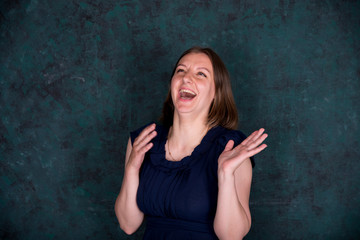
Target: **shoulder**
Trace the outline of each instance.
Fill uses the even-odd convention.
[[[216,137],[215,139],[216,143],[221,145],[225,146],[229,140],[233,140],[235,142],[235,146],[236,145],[240,144],[243,140],[245,140],[247,136],[241,131],[239,130],[233,130],[224,128],[220,126],[219,126],[214,129],[217,133],[216,132]]]
[[[132,145],[134,141],[145,128],[150,125],[154,123],[155,122],[151,122],[145,125],[139,128],[130,132],[130,137]],[[155,131],[157,132],[157,136],[152,140],[159,140],[157,139],[162,138],[165,133],[167,137],[167,135],[168,129],[161,125],[157,124],[156,125]]]
[[[223,150],[228,142],[228,141],[233,140],[234,142],[234,146],[236,146],[242,143],[247,137],[242,131],[238,130],[233,130],[224,128],[220,126],[219,126],[214,129],[216,132],[216,137],[214,138],[214,142],[223,152]],[[251,163],[254,168],[255,165],[254,159],[253,157],[249,159],[251,159]]]
[[[151,122],[147,124],[138,128],[137,129],[130,132],[130,137],[132,145],[133,144],[135,140],[140,134],[142,130],[151,124],[153,123]]]

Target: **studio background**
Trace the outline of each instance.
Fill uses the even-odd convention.
[[[166,95],[173,66],[181,53],[193,45],[210,46],[220,55],[229,70],[240,119],[239,129],[248,134],[263,126],[269,134],[268,148],[256,157],[250,203],[253,221],[251,230],[246,239],[357,239],[360,235],[360,145],[359,112],[360,94],[360,1],[300,1],[295,0],[243,1],[97,1],[4,0],[0,5],[0,239],[141,239],[143,228],[130,237],[119,229],[113,207],[122,182],[125,150],[130,131],[158,118]]]

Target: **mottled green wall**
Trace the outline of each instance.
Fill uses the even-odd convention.
[[[246,239],[355,239],[360,236],[360,143],[359,115],[360,91],[360,1],[302,1],[298,0],[242,1],[112,1],[80,1],[4,0],[0,4],[0,239],[140,239],[143,228],[133,236],[127,237],[118,227],[112,207],[121,184],[125,146],[129,131],[158,118],[165,97],[172,68],[180,53],[193,45],[206,45],[216,50],[229,69],[241,121],[240,129],[248,134],[256,128],[265,127],[270,135],[267,150],[256,158],[251,199],[253,222],[251,231]]]

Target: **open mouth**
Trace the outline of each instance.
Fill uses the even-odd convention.
[[[180,98],[186,100],[190,100],[194,98],[195,96],[196,98],[196,93],[190,90],[186,89],[182,89],[180,91],[179,90]]]

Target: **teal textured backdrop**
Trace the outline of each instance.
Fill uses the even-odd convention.
[[[80,1],[4,0],[0,5],[0,239],[141,239],[143,227],[132,236],[126,236],[119,228],[112,208],[122,182],[125,147],[130,131],[158,118],[167,90],[172,68],[180,53],[194,45],[210,46],[221,56],[229,70],[240,119],[240,129],[248,134],[260,127],[265,127],[269,134],[268,149],[256,158],[250,204],[253,218],[252,230],[245,239],[357,239],[360,235],[360,131],[359,127],[360,79],[360,1],[279,0],[261,1],[114,1],[86,0]]]

